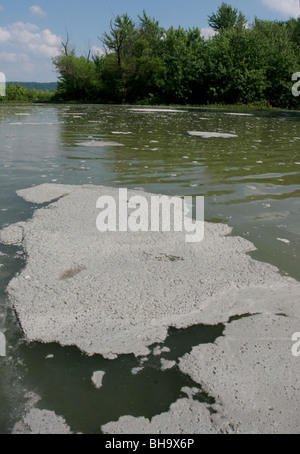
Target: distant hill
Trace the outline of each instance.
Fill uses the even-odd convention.
[[[11,84],[16,85],[20,84],[19,85],[31,90],[44,91],[55,92],[57,88],[57,82],[44,83],[32,82],[20,82],[10,81],[12,82],[7,82],[7,85]]]

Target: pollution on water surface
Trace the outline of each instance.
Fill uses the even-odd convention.
[[[11,281],[23,275],[27,285],[31,285],[25,270],[35,258],[27,254],[26,243],[0,245],[0,330],[6,338],[6,355],[0,357],[0,433],[8,433],[29,430],[33,408],[63,418],[63,427],[74,433],[98,433],[117,430],[109,423],[117,423],[123,417],[131,417],[140,423],[165,427],[161,415],[174,419],[176,405],[189,406],[197,415],[201,408],[204,421],[217,431],[242,430],[250,425],[237,411],[232,415],[226,406],[229,398],[219,390],[218,373],[231,363],[225,351],[226,339],[240,338],[240,326],[249,336],[249,325],[257,328],[256,339],[260,343],[260,333],[268,330],[269,339],[273,336],[270,325],[276,328],[276,341],[250,347],[256,354],[255,367],[268,350],[280,352],[282,364],[294,363],[289,373],[282,367],[281,376],[293,387],[298,368],[296,360],[291,353],[293,333],[300,330],[296,305],[297,285],[300,279],[299,254],[299,220],[300,113],[280,111],[273,112],[253,111],[244,115],[219,110],[190,108],[146,109],[123,106],[73,105],[48,106],[28,105],[0,105],[0,179],[1,183],[0,226],[2,230],[15,224],[34,220],[39,210],[53,210],[54,205],[63,207],[64,199],[40,203],[28,201],[18,195],[18,191],[46,184],[63,185],[117,188],[171,196],[205,196],[205,222],[230,228],[223,241],[241,238],[250,245],[249,250],[239,253],[248,255],[250,270],[260,269],[261,284],[257,275],[254,289],[247,291],[247,284],[234,295],[229,291],[239,268],[233,268],[233,279],[227,278],[229,293],[216,303],[220,309],[220,320],[210,320],[206,314],[213,311],[201,306],[204,315],[180,328],[180,312],[172,327],[164,323],[165,331],[161,341],[149,342],[145,354],[121,353],[110,358],[97,354],[88,354],[77,346],[39,339],[35,341],[28,338],[17,309],[19,303],[6,293]],[[235,251],[228,251],[228,264],[220,266],[216,273],[225,275],[237,258]],[[164,262],[158,254],[156,266],[184,266],[181,260]],[[227,307],[233,307],[241,294],[245,302],[238,312],[226,313]],[[287,408],[293,409],[288,391],[281,424],[288,424]],[[267,286],[272,273],[271,289],[280,296],[267,303]],[[227,379],[242,380],[231,365]],[[207,258],[199,256],[199,276],[206,265]],[[197,362],[201,356],[207,373],[199,373]],[[245,339],[238,352],[246,352],[251,342]],[[243,394],[238,387],[235,400],[243,402]],[[66,285],[77,277],[65,274]],[[38,287],[37,298],[45,293],[45,287]],[[218,360],[213,367],[208,352]],[[265,313],[272,313],[273,319],[262,318]],[[255,395],[255,390],[249,388],[247,397]],[[101,382],[92,380],[100,372]],[[55,238],[55,232],[49,230],[49,237]],[[222,423],[217,419],[216,414],[222,414]],[[44,274],[47,282],[54,276]],[[167,281],[164,298],[168,299]],[[214,301],[213,283],[210,299]],[[277,342],[284,346],[282,353]],[[278,289],[275,283],[278,272]],[[112,268],[109,275],[114,280]],[[251,304],[261,299],[261,304]]]

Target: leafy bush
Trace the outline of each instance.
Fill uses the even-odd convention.
[[[26,89],[24,86],[18,85],[8,84],[6,87],[6,97],[0,97],[0,102],[30,102],[34,103],[39,102],[50,102],[53,97],[53,93],[45,91],[39,91]]]

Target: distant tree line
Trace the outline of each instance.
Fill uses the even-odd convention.
[[[26,88],[26,89],[31,90],[49,92],[55,92],[57,88],[57,82],[20,82],[10,81],[12,82],[7,82],[8,85],[12,85],[17,86],[19,85]]]
[[[299,108],[299,98],[292,95],[292,75],[300,71],[300,18],[286,21],[267,21],[256,18],[253,24],[248,24],[242,12],[226,3],[222,3],[217,12],[208,17],[208,23],[214,29],[216,34],[207,40],[203,37],[199,28],[185,29],[181,27],[165,29],[160,26],[158,21],[147,16],[144,11],[135,23],[127,14],[119,15],[111,21],[110,30],[99,37],[103,54],[91,55],[90,50],[86,56],[77,56],[68,34],[59,55],[53,59],[54,66],[58,74],[57,90],[52,100],[109,103],[164,104],[204,105],[211,104],[251,104],[284,108]],[[22,92],[22,87],[18,87],[18,94]]]
[[[27,88],[19,83],[8,83],[6,86],[6,96],[0,96],[0,103],[13,102],[21,102],[38,103],[42,103],[49,102],[53,101],[54,92],[38,90],[35,90],[31,88]]]

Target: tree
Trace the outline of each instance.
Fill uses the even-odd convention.
[[[163,97],[165,102],[170,103],[186,103],[201,102],[201,98],[202,92],[201,87],[203,80],[204,57],[205,49],[205,43],[198,28],[190,30],[185,30],[179,26],[178,30],[171,27],[167,30],[164,42],[164,50],[165,76],[163,88]]]
[[[291,19],[285,24],[293,42],[298,46],[300,46],[300,17],[297,18],[299,19],[295,19],[293,18]]]
[[[113,53],[117,60],[117,65],[119,76],[121,82],[122,98],[125,99],[127,89],[126,78],[124,74],[124,63],[125,57],[129,54],[133,44],[136,39],[136,33],[135,26],[131,18],[126,14],[121,15],[123,16],[118,15],[113,22],[112,20],[110,26],[111,29],[109,34],[105,32],[103,36],[99,38],[102,43],[105,47],[107,53]]]
[[[61,41],[61,47],[62,45],[61,53],[66,56],[74,55],[75,53],[75,49],[70,47],[71,38],[70,38],[68,30],[66,28],[66,41]]]
[[[148,17],[144,11],[142,16],[138,16],[139,21],[136,25],[128,15],[118,16],[111,24],[111,30],[109,34],[105,33],[101,39],[107,51],[106,56],[95,60],[100,80],[102,80],[105,90],[113,95],[113,99],[119,102],[131,102],[142,101],[149,98],[154,99],[156,96],[162,84],[164,71],[163,64],[161,39],[164,33],[158,22]]]
[[[95,66],[96,79],[96,83],[98,87],[100,97],[103,102],[122,103],[123,99],[123,83],[119,75],[118,65],[117,60],[115,54],[111,53],[107,53],[106,55],[102,56],[97,55],[93,57],[93,62]]]
[[[97,89],[97,83],[94,63],[90,61],[90,53],[89,51],[87,57],[77,57],[74,48],[70,46],[71,39],[67,30],[66,42],[61,41],[61,50],[60,54],[52,59],[52,62],[56,69],[56,71],[59,75],[58,80],[58,87],[56,97],[69,100],[77,99],[86,100],[98,96]]]
[[[73,99],[88,100],[93,96],[97,97],[96,88],[97,89],[95,67],[92,61],[88,61],[84,56],[78,57],[72,55],[68,56],[64,55],[59,55],[53,59],[53,62],[59,75],[57,94],[64,99]]]
[[[116,17],[111,23],[110,32],[106,33],[100,38],[106,49],[105,55],[90,55],[77,57],[71,45],[68,33],[60,54],[53,61],[59,76],[58,97],[65,99],[121,103],[157,103],[200,104],[211,103],[242,104],[259,103],[276,107],[297,107],[300,101],[291,95],[291,76],[299,70],[300,20],[291,19],[285,22],[255,20],[251,27],[245,27],[245,17],[240,11],[223,2],[217,12],[209,17],[209,23],[219,32],[209,40],[202,38],[199,28],[187,29],[171,27],[165,31],[155,19],[148,17],[145,10],[136,23],[126,14]],[[24,96],[20,91],[11,96]]]
[[[253,103],[262,101],[264,97],[264,91],[266,87],[266,79],[261,60],[263,42],[259,42],[252,31],[242,28],[233,28],[225,31],[221,34],[216,35],[216,37],[208,43],[206,66],[205,71],[209,84],[207,88],[207,101],[211,103],[224,103],[228,104],[243,103]]]
[[[166,31],[160,27],[159,22],[150,18],[143,10],[143,16],[138,16],[139,22],[136,28],[136,39],[132,47],[132,52],[126,60],[128,80],[127,98],[129,102],[142,101],[155,102],[160,94],[164,80],[163,40]]]
[[[217,13],[214,13],[210,16],[208,16],[208,22],[211,27],[218,32],[222,32],[225,30],[236,27],[243,27],[246,23],[246,19],[244,15],[237,9],[224,2],[218,9]]]
[[[256,41],[262,44],[261,47],[260,66],[264,69],[266,77],[266,88],[264,94],[266,98],[272,106],[279,107],[291,107],[296,100],[291,94],[291,79],[292,75],[299,70],[299,50],[292,40],[288,29],[279,22],[265,21],[256,19],[252,32]]]

